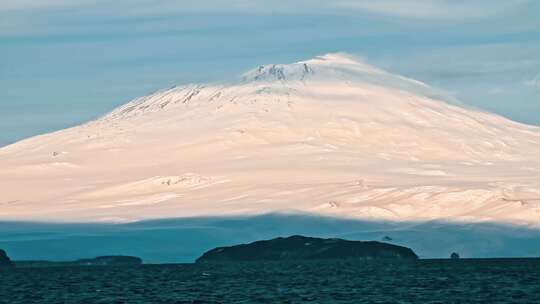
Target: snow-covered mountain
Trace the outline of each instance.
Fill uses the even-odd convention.
[[[383,71],[343,54],[330,54],[287,65],[264,65],[247,72],[237,82],[179,86],[136,99],[97,120],[72,128],[28,139],[0,149],[0,220],[98,221],[124,222],[143,219],[197,216],[248,215],[276,212],[302,212],[349,218],[404,221],[444,220],[467,221],[491,221],[540,225],[540,128],[517,123],[499,116],[444,101],[439,92],[420,82]]]

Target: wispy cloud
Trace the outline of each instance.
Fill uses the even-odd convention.
[[[525,11],[532,0],[508,0],[502,1],[480,0],[461,1],[451,0],[409,0],[405,2],[401,0],[278,0],[270,1],[258,0],[93,0],[0,0],[0,35],[12,35],[45,34],[53,32],[69,32],[74,30],[71,24],[74,20],[95,19],[105,19],[126,20],[130,18],[158,18],[162,16],[205,14],[240,14],[246,16],[269,16],[280,15],[319,16],[339,15],[359,17],[372,16],[386,20],[419,21],[435,24],[443,22],[455,22],[459,20],[488,18],[493,16]],[[527,27],[537,29],[538,21]],[[509,24],[506,29],[516,25]]]
[[[103,5],[122,9],[125,14],[153,14],[157,12],[190,12],[194,11],[217,12],[250,12],[260,14],[282,12],[296,12],[298,8],[310,12],[360,12],[410,18],[451,19],[475,18],[490,16],[506,12],[513,9],[523,7],[533,0],[507,0],[503,1],[481,0],[460,1],[450,0],[409,0],[405,2],[401,0],[335,0],[331,1],[323,0],[277,0],[273,1],[251,0],[184,0],[180,1],[172,0],[93,0],[2,0],[0,4],[0,11],[14,11],[44,9],[52,9],[76,7],[90,5],[94,6]]]
[[[412,18],[427,18],[431,19],[440,18],[448,18],[455,19],[487,17],[503,13],[509,10],[522,7],[531,1],[527,0],[509,0],[503,1],[481,0],[464,1],[446,0],[410,0],[405,2],[401,0],[384,0],[380,1],[364,0],[334,1],[335,5],[349,8],[358,9],[380,14]]]
[[[51,9],[67,7],[76,7],[87,4],[92,2],[89,0],[75,0],[71,1],[67,0],[38,0],[40,1],[32,0],[4,0],[0,2],[0,11],[19,11],[24,10],[47,9]]]
[[[526,81],[525,80],[525,85],[535,88],[540,89],[540,73],[533,77],[533,78]]]

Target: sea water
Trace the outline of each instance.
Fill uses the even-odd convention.
[[[462,259],[458,260],[421,260],[410,262],[384,262],[341,260],[298,262],[262,262],[211,264],[172,264],[128,266],[21,268],[0,271],[0,303],[176,303],[410,303],[540,303],[540,259]]]

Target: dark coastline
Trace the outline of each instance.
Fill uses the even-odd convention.
[[[13,263],[17,268],[56,267],[68,267],[81,266],[85,267],[108,266],[135,266],[140,265],[144,262],[139,257],[125,256],[101,256],[101,257],[81,259],[73,261],[58,261],[36,260],[30,260],[14,261]]]
[[[303,260],[275,261],[233,261],[205,262],[205,264],[210,264],[215,265],[226,264],[250,265],[251,264],[296,263],[300,264],[304,263],[337,262],[342,261],[347,262],[371,264],[377,265],[378,264],[416,263],[449,264],[466,263],[470,262],[478,265],[485,264],[491,265],[496,264],[502,265],[506,263],[516,265],[523,264],[536,263],[540,264],[540,257],[515,258],[502,257],[500,258],[462,258],[458,260],[454,260],[449,258],[420,258],[416,260],[401,260],[396,261],[388,260],[360,260],[352,258],[350,259],[321,259]],[[14,260],[13,263],[17,268],[42,268],[75,267],[123,267],[156,266],[160,265],[167,266],[187,266],[201,264],[196,262],[170,263],[143,262],[139,264],[123,265],[84,265],[71,261],[58,261],[36,260]]]

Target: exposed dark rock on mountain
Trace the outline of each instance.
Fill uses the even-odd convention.
[[[305,260],[324,259],[363,259],[367,260],[376,259],[399,259],[416,260],[418,257],[411,249],[395,245],[372,241],[351,241],[340,239],[326,239],[301,236],[292,236],[285,238],[279,238],[228,247],[218,247],[207,252],[197,259],[197,262],[247,261]]]
[[[0,249],[0,268],[9,267],[13,267],[14,265],[4,250]]]

